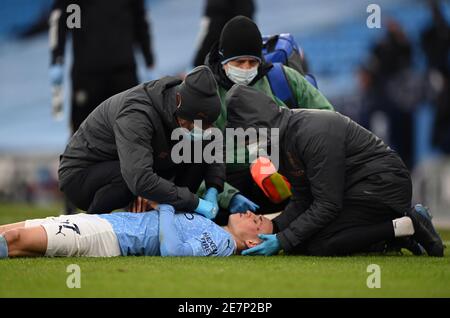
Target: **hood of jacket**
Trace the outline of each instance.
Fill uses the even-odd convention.
[[[280,138],[284,133],[286,128],[292,111],[288,109],[280,107],[274,102],[274,100],[262,92],[248,86],[235,84],[226,94],[225,102],[227,106],[227,128],[241,128],[245,129],[250,128],[276,128],[280,129]]]
[[[179,78],[167,76],[157,80],[146,83],[144,89],[148,97],[153,108],[158,114],[165,128],[171,130],[178,127],[175,117],[175,112],[177,107],[176,98],[176,94],[178,87],[182,82]]]

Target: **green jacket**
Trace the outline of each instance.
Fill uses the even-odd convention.
[[[298,108],[313,109],[321,109],[334,110],[334,109],[330,102],[313,86],[297,71],[287,66],[283,66],[286,75],[294,95],[297,101]],[[273,94],[267,76],[265,76],[257,81],[252,87],[260,91],[273,98],[274,101],[281,107],[287,107],[282,101]],[[225,97],[227,90],[221,86],[219,86],[219,94],[221,101],[221,112],[215,123],[216,126],[222,130],[226,127],[227,117],[227,111],[225,103]]]
[[[335,110],[328,100],[297,71],[287,66],[283,66],[286,75],[289,81],[290,86],[297,101],[298,108],[313,109],[318,109]],[[255,83],[254,83],[252,87],[260,91],[273,98],[274,101],[281,107],[287,107],[282,101],[273,94],[267,76],[264,76]],[[227,119],[227,108],[225,102],[226,89],[219,85],[219,91],[218,91],[221,101],[221,112],[215,124],[215,126],[222,130],[226,129]],[[223,209],[228,209],[232,197],[240,191],[227,183],[225,183],[224,191],[219,194],[219,204]],[[249,164],[245,163],[227,163],[227,171],[234,171],[249,168]],[[203,182],[199,189],[198,194],[200,196],[205,192],[205,184]],[[235,154],[235,159],[241,151],[246,152],[246,149],[236,149]]]

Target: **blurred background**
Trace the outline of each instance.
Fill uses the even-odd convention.
[[[430,208],[440,226],[450,226],[450,108],[449,93],[450,1],[398,0],[376,0],[381,9],[381,28],[368,28],[366,22],[368,17],[367,6],[374,1],[356,0],[337,1],[327,0],[253,0],[253,17],[263,34],[291,33],[303,50],[308,64],[308,71],[316,77],[319,88],[340,113],[344,113],[375,133],[398,151],[413,173],[414,202],[422,202]],[[55,61],[55,52],[49,46],[49,20],[54,0],[3,0],[0,9],[0,206],[7,207],[22,203],[62,210],[63,200],[57,185],[58,156],[63,150],[74,128],[69,119],[71,106],[74,100],[82,100],[83,96],[71,96],[71,79],[72,43],[68,35],[61,65],[63,72],[63,79],[55,91],[54,70],[50,67]],[[141,47],[135,49],[136,73],[140,82],[166,75],[180,75],[192,68],[200,52],[205,30],[205,15],[212,13],[206,9],[207,0],[145,0],[143,13],[149,26],[148,31],[141,34]],[[53,107],[59,98],[64,108],[55,115]],[[88,44],[95,55],[97,41]],[[215,0],[210,2],[226,4],[228,0]],[[111,24],[120,23],[120,18],[110,20]],[[80,23],[83,28],[83,10]],[[102,18],[102,10],[97,14]],[[122,35],[108,34],[112,37]]]

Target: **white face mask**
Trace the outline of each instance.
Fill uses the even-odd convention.
[[[229,64],[225,71],[226,74],[231,81],[237,84],[240,84],[247,85],[253,81],[253,80],[256,76],[258,72],[258,67],[256,66],[248,70],[233,66]]]

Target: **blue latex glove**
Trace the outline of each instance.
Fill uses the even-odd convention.
[[[259,207],[258,205],[248,199],[244,196],[240,194],[235,194],[237,195],[234,195],[230,202],[229,207],[230,214],[231,213],[241,212],[245,212],[248,210],[255,212]]]
[[[218,202],[218,191],[216,188],[212,187],[206,191],[206,192],[203,198],[205,200],[210,202],[215,205],[215,206],[218,212],[219,209]]]
[[[199,203],[197,207],[194,211],[204,216],[209,219],[214,219],[216,216],[218,212],[218,208],[214,204],[209,201],[201,199],[199,199]]]
[[[254,247],[251,248],[243,251],[241,255],[263,255],[268,256],[277,254],[281,250],[281,246],[276,236],[276,234],[259,234],[258,237],[263,240],[263,242]]]
[[[50,81],[53,86],[61,85],[63,81],[64,71],[63,65],[61,64],[54,64],[50,66],[49,73]]]

